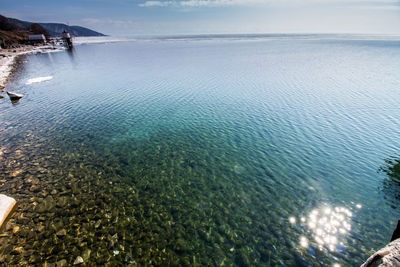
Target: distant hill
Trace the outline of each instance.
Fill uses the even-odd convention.
[[[69,26],[65,24],[59,23],[39,23],[49,34],[51,36],[61,36],[63,31],[65,30],[69,32],[72,36],[106,36],[103,34],[84,27],[78,26]],[[21,28],[25,29],[29,28],[32,24],[35,24],[32,22],[24,21],[12,18],[8,18],[8,21],[13,24],[17,25]]]
[[[62,32],[65,30],[69,32],[73,36],[105,36],[104,34],[94,31],[90,29],[79,26],[69,26],[64,24],[58,23],[37,23],[19,20],[18,19],[3,17],[5,16],[0,15],[0,48],[14,48],[26,43],[30,34],[44,34],[46,38],[51,37],[55,37],[62,36]]]

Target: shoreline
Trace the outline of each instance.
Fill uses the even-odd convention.
[[[15,60],[18,56],[29,54],[43,53],[55,51],[61,51],[65,49],[65,48],[58,47],[49,45],[38,46],[24,45],[20,46],[22,47],[7,49],[0,49],[0,92],[4,92],[6,88],[7,83],[9,82],[9,78],[13,71],[13,67]],[[5,96],[0,94],[0,98]]]
[[[9,81],[9,78],[13,71],[15,66],[14,64],[15,60],[18,56],[29,54],[44,53],[54,51],[59,51],[63,50],[53,46],[45,45],[47,46],[37,46],[23,45],[17,48],[5,49],[1,49],[0,52],[0,99],[5,97],[4,92],[6,92],[6,85]],[[16,200],[12,197],[2,194],[0,194],[0,233],[4,226],[10,218],[15,210]]]

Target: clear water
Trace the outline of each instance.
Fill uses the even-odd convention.
[[[387,176],[379,170],[388,158],[400,156],[400,40],[378,40],[317,39],[287,38],[281,39],[258,38],[216,39],[161,39],[78,45],[73,51],[32,55],[20,59],[21,63],[8,88],[26,95],[17,105],[5,99],[0,100],[0,167],[1,175],[0,192],[13,196],[21,203],[10,224],[8,243],[0,249],[0,261],[7,263],[53,263],[65,259],[69,264],[82,254],[89,264],[217,265],[302,266],[329,265],[358,266],[373,252],[388,242],[400,215],[394,199],[381,188]],[[53,75],[52,80],[26,85],[27,79]],[[12,234],[12,227],[21,226],[19,233]],[[25,252],[19,253],[15,248],[21,246]]]

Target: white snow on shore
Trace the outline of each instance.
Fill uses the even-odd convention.
[[[3,63],[0,67],[0,85],[4,85],[5,84],[8,77],[11,71],[12,64],[14,60],[15,56],[11,56],[2,59]]]
[[[27,80],[26,85],[29,85],[33,83],[39,83],[44,81],[48,81],[53,79],[53,76],[47,76],[43,77],[39,77],[33,78]]]
[[[13,63],[15,59],[17,56],[26,54],[45,53],[56,52],[65,50],[65,48],[61,47],[48,46],[32,47],[27,46],[22,48],[22,52],[21,50],[17,52],[12,52],[8,51],[11,49],[4,49],[5,55],[7,56],[0,57],[0,85],[4,87],[7,82],[7,80],[12,70]],[[2,49],[1,48],[0,53],[4,50]]]

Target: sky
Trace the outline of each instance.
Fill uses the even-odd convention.
[[[212,34],[264,33],[348,33],[371,34],[400,34],[400,0],[67,0],[0,0],[0,14],[18,19],[37,22],[57,22],[82,26],[113,36],[131,35]]]

